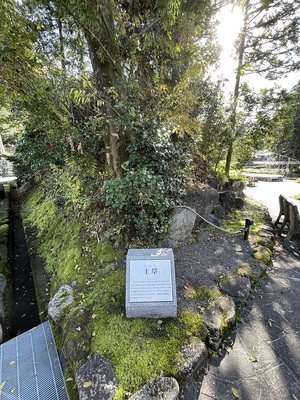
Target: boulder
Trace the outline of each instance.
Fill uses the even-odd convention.
[[[1,322],[0,325],[0,344],[2,344],[4,339],[3,336],[3,330]]]
[[[189,341],[186,345],[182,347],[179,358],[180,362],[178,362],[176,368],[179,373],[185,377],[193,374],[200,369],[204,368],[207,362],[207,350],[205,345],[203,341],[197,337],[191,337]]]
[[[266,247],[261,245],[256,245],[253,251],[253,257],[258,260],[262,261],[265,265],[270,266],[272,262],[272,251]]]
[[[220,220],[224,219],[226,215],[225,212],[225,211],[221,205],[217,205],[212,211],[212,214]]]
[[[188,238],[191,234],[194,227],[195,222],[196,218],[196,214],[189,209],[185,208],[174,208],[171,215],[171,222],[168,231],[168,237],[173,241],[182,241]]]
[[[62,348],[63,352],[67,359],[71,360],[74,363],[84,361],[86,360],[90,352],[91,340],[90,317],[86,309],[82,307],[76,307],[71,309],[65,317],[64,322],[64,328],[62,332],[63,343]]]
[[[227,213],[234,207],[238,209],[242,209],[243,208],[245,203],[243,199],[239,197],[236,197],[236,194],[232,191],[225,191],[220,193],[220,204],[223,208],[225,212],[226,213]]]
[[[2,274],[0,274],[0,293],[3,294],[5,290],[7,284],[7,280],[6,277]]]
[[[93,353],[87,360],[77,371],[75,378],[79,396],[79,400],[113,400],[117,387],[117,383],[111,364],[97,353]]]
[[[159,377],[161,378],[156,378],[152,380],[145,385],[137,392],[131,396],[128,400],[177,400],[179,393],[179,387],[178,383],[174,378],[168,377]]]
[[[223,186],[223,190],[228,191],[226,190],[232,191],[237,194],[237,195],[242,197],[243,196],[243,192],[245,188],[245,184],[242,180],[238,179],[229,179]]]
[[[222,340],[223,330],[226,328],[234,326],[236,319],[235,305],[234,300],[230,297],[224,296],[220,296],[217,300],[213,302],[211,306],[206,309],[203,316],[204,322],[210,333],[209,340],[210,347],[214,350],[218,351]]]
[[[67,307],[73,304],[74,303],[73,290],[69,285],[62,285],[49,303],[48,308],[48,314],[51,319],[56,323],[59,321]]]
[[[218,205],[219,199],[219,192],[215,189],[209,188],[202,189],[196,190],[189,194],[185,197],[185,201],[194,208],[196,212],[206,219],[208,219],[214,208]]]
[[[241,303],[245,302],[248,298],[250,293],[251,287],[251,283],[249,279],[245,277],[238,276],[231,279],[225,280],[220,282],[219,285],[220,289],[222,293],[232,297],[238,302]]]
[[[255,283],[259,281],[265,270],[265,264],[257,260],[257,262],[255,259],[255,261],[250,264],[251,263],[242,263],[240,267],[236,271],[238,276],[245,277],[249,279],[250,281]]]

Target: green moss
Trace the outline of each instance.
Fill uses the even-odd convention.
[[[7,268],[7,260],[0,260],[0,273],[5,274],[6,276]]]
[[[190,295],[190,298],[195,299],[202,300],[200,301],[207,300],[208,302],[211,301],[216,300],[221,294],[219,290],[214,290],[209,288],[205,286],[199,286],[196,290],[192,291]]]
[[[233,275],[221,275],[220,277],[220,281],[226,281],[234,279],[236,277]]]
[[[79,400],[79,398],[76,383],[75,378],[74,378],[76,373],[79,366],[80,365],[74,364],[76,365],[71,365],[69,364],[67,368],[66,368],[64,372],[64,376],[68,393],[70,399],[75,400]]]
[[[253,273],[252,267],[250,263],[242,263],[242,264],[237,270],[237,275],[242,277],[246,277],[250,279],[251,280],[256,281],[259,279],[260,275],[259,275],[254,272]]]
[[[271,258],[272,252],[267,248],[263,246],[258,246],[254,249],[253,253],[253,257],[258,260],[262,261],[265,265],[269,266],[271,263]]]
[[[89,329],[92,337],[91,351],[96,352],[109,359],[113,366],[119,386],[115,399],[122,400],[126,398],[126,393],[137,391],[142,385],[163,372],[165,376],[177,376],[175,364],[178,358],[182,344],[191,336],[204,337],[206,332],[202,316],[188,311],[181,312],[178,318],[159,321],[151,319],[127,319],[124,314],[125,294],[126,281],[125,276],[125,268],[116,266],[116,259],[123,257],[123,253],[116,251],[110,243],[100,241],[97,235],[92,237],[88,235],[83,222],[89,220],[84,211],[58,207],[52,198],[45,196],[42,192],[34,191],[27,200],[23,212],[26,224],[36,227],[38,231],[35,249],[45,263],[45,268],[51,278],[51,294],[53,295],[62,284],[69,284],[73,281],[77,282],[76,291],[78,295],[77,306],[86,308],[91,317]],[[214,298],[215,293],[200,287],[196,292],[196,296]],[[69,375],[69,391],[76,392],[72,387],[76,384],[71,380],[77,364],[70,364]],[[38,291],[45,291],[45,287],[39,287]]]
[[[234,326],[233,325],[235,324],[229,324],[225,321],[227,321],[227,315],[223,312],[225,311],[221,310],[222,314],[221,324],[220,329],[220,337],[223,339],[229,338],[227,337],[231,335]]]
[[[125,391],[135,391],[148,381],[163,372],[167,375],[172,375],[176,373],[174,365],[181,344],[185,338],[184,331],[176,324],[176,320],[168,319],[160,321],[149,319],[126,319],[124,315],[125,289],[125,270],[116,270],[94,283],[93,292],[85,296],[85,304],[94,304],[92,318],[92,329],[93,333],[92,350],[108,357],[114,366],[114,369],[119,386],[117,398],[122,399]]]
[[[207,330],[204,323],[203,318],[203,316],[199,313],[193,313],[187,310],[183,310],[180,314],[179,318],[182,323],[183,323],[185,335],[190,336],[202,337],[203,338],[206,336]]]
[[[237,231],[245,226],[245,219],[249,217],[253,218],[253,224],[250,228],[250,236],[258,232],[262,224],[264,224],[265,218],[265,212],[260,204],[253,202],[246,198],[244,208],[241,210],[232,210],[230,214],[230,219],[224,220],[222,224],[224,228],[233,232]]]
[[[0,225],[0,244],[6,244],[7,242],[9,229],[9,225],[7,224],[2,224],[4,225]]]
[[[256,243],[267,248],[272,251],[274,248],[275,244],[273,240],[268,238],[260,237],[258,237],[256,241]]]

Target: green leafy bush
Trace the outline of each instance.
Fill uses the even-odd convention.
[[[125,231],[131,236],[135,236],[149,242],[157,239],[165,233],[168,225],[169,220],[168,213],[178,198],[184,194],[188,175],[187,169],[190,161],[188,148],[189,144],[189,138],[178,135],[156,115],[143,115],[136,104],[126,104],[127,113],[122,112],[122,119],[117,123],[122,124],[124,132],[130,132],[131,139],[127,149],[127,161],[123,163],[124,175],[123,179],[113,179],[105,181],[102,192],[105,206],[113,210],[118,222],[115,226],[115,231],[118,230],[118,234]],[[121,107],[125,107],[124,102]]]
[[[51,129],[50,125],[46,121],[44,124],[27,123],[24,129],[24,132],[16,147],[16,154],[12,159],[14,163],[14,169],[16,174],[21,182],[25,182],[44,174],[48,171],[50,165],[56,165],[60,167],[64,164],[64,159],[65,155],[68,151],[68,146],[66,141],[61,141],[59,138],[59,133]]]
[[[115,217],[116,222],[123,223],[123,229],[130,227],[133,234],[148,241],[154,240],[157,236],[161,236],[166,231],[168,224],[168,211],[174,204],[172,200],[167,196],[164,183],[162,176],[154,175],[152,171],[146,168],[138,170],[129,170],[123,179],[113,179],[105,181],[103,187],[103,199],[105,206],[109,207],[116,212]]]

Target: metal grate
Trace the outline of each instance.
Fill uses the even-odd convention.
[[[51,329],[50,323],[47,321],[42,324],[19,336],[5,343],[0,346],[0,398],[4,400],[10,400],[14,399],[23,400],[69,400],[61,367]]]

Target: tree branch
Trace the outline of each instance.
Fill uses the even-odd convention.
[[[120,75],[120,71],[115,62],[113,58],[109,53],[105,47],[96,35],[80,21],[70,8],[61,0],[57,0],[66,10],[74,19],[82,29],[90,35],[91,35],[91,37],[97,41],[101,48],[104,52],[112,64],[116,72]]]

